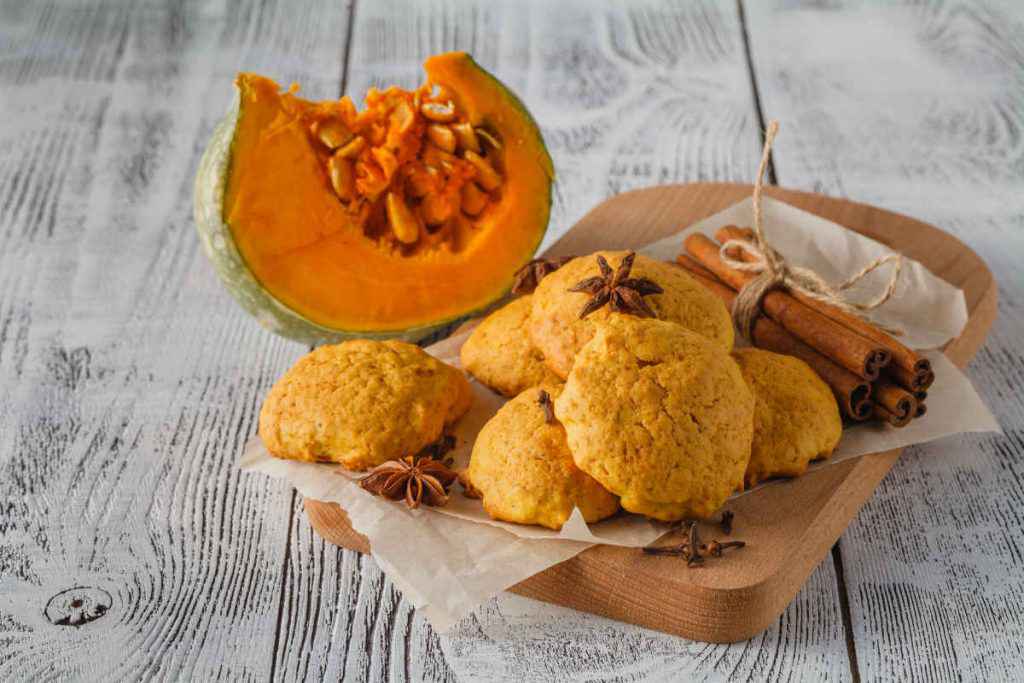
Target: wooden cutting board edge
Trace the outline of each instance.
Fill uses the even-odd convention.
[[[729,503],[738,516],[734,536],[748,541],[751,546],[700,569],[688,570],[674,559],[644,556],[633,549],[599,546],[593,547],[508,589],[518,594],[702,641],[727,643],[746,639],[765,629],[784,610],[898,458],[900,450],[865,456],[813,472],[799,479],[773,484]],[[996,316],[997,285],[981,258],[955,237],[912,218],[867,205],[810,193],[773,187],[765,193],[896,247],[964,290],[970,314],[966,328],[943,349],[955,364],[963,368],[983,343]],[[739,184],[703,183],[648,188],[620,194],[596,206],[545,253],[549,255],[584,253],[601,248],[636,247],[667,236],[750,195],[752,186]],[[305,505],[312,527],[329,542],[364,553],[370,551],[368,540],[352,528],[345,513],[337,504],[306,500]],[[788,513],[778,520],[766,520],[763,513],[782,510]],[[711,526],[703,528],[705,537],[715,532]]]

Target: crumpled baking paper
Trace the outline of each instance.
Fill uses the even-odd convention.
[[[636,547],[647,545],[665,533],[668,526],[626,513],[589,526],[576,510],[560,531],[490,520],[477,500],[466,498],[455,490],[447,507],[412,510],[361,490],[355,475],[338,466],[276,459],[255,436],[247,443],[240,462],[241,469],[286,480],[307,498],[338,503],[347,513],[354,528],[369,539],[374,558],[410,602],[427,616],[438,631],[446,630],[487,598],[549,567],[566,560],[596,543]],[[847,428],[832,458],[811,465],[813,470],[869,453],[881,452],[964,432],[1000,430],[997,423],[964,374],[938,351],[927,351],[938,378],[929,390],[927,414],[899,430],[874,422]],[[840,280],[859,269],[865,262],[888,252],[883,245],[817,216],[770,198],[763,198],[766,237],[793,263],[814,268],[829,280]],[[901,341],[917,349],[934,349],[959,334],[968,320],[964,294],[917,263],[907,261],[895,297],[878,311],[877,320],[905,330]],[[473,380],[474,406],[455,428],[457,444],[452,454],[458,467],[467,466],[475,435],[505,400]],[[679,253],[685,235],[695,230],[711,235],[724,224],[751,225],[752,201],[747,199],[672,236],[639,250],[650,257],[671,260]],[[465,331],[428,348],[427,352],[458,366],[458,351],[469,332]],[[737,495],[753,495],[759,487]]]

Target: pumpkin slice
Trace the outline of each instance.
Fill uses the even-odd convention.
[[[284,91],[270,79],[246,72],[236,77],[237,102],[217,128],[200,164],[195,187],[195,219],[205,249],[227,287],[245,308],[275,333],[313,345],[356,337],[420,339],[491,304],[508,292],[515,271],[529,260],[545,233],[549,215],[553,166],[537,126],[518,98],[464,53],[446,53],[426,60],[427,83],[416,90],[370,89],[361,112],[347,96],[335,101],[313,102],[296,97],[297,87]]]

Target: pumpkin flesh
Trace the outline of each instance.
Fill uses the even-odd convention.
[[[427,60],[428,84],[416,91],[369,91],[366,110],[358,113],[348,98],[324,102],[305,101],[256,74],[239,74],[240,108],[233,141],[222,216],[247,267],[263,288],[283,304],[319,326],[346,331],[398,331],[455,319],[493,302],[509,288],[514,272],[531,257],[547,226],[552,165],[535,124],[513,95],[463,53],[447,53]],[[458,146],[446,157],[461,123],[495,140],[500,149],[481,140],[479,157]],[[348,165],[340,194],[332,160],[356,136],[367,142]],[[414,109],[432,100],[457,112],[456,125],[438,125]],[[426,166],[444,171],[423,178]],[[499,184],[486,174],[492,168]]]

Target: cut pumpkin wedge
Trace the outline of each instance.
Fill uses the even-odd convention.
[[[236,78],[237,101],[215,132],[201,163],[195,185],[195,218],[203,244],[226,287],[251,314],[276,333],[306,343],[334,342],[353,337],[420,339],[493,303],[508,291],[515,271],[529,260],[545,233],[549,216],[553,167],[537,125],[517,97],[464,53],[446,53],[426,60],[427,83],[415,90],[369,90],[362,111],[348,98],[314,103],[297,97],[295,86],[285,92],[271,79],[245,72]]]

